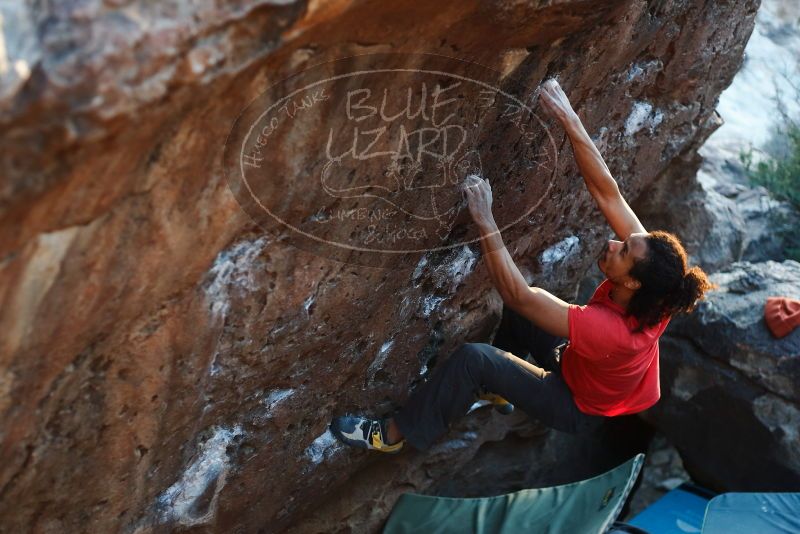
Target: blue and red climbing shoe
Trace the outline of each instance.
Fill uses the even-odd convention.
[[[371,419],[359,416],[352,416],[348,415],[334,418],[330,424],[330,431],[337,439],[350,446],[392,454],[401,452],[405,439],[393,444],[386,444],[388,434],[385,419]]]

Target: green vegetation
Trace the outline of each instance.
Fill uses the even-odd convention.
[[[800,210],[800,122],[791,117],[781,97],[777,84],[775,99],[780,118],[773,132],[772,141],[765,151],[760,151],[764,156],[754,163],[752,144],[747,150],[740,151],[739,158],[743,165],[746,174],[752,184],[764,186],[774,198],[789,202],[795,209]],[[800,234],[780,216],[776,216],[775,224],[784,246],[784,250],[787,258],[800,262]],[[796,102],[800,105],[800,87],[794,85],[788,77],[784,76],[796,91]]]
[[[779,127],[780,134],[785,135],[788,143],[787,152],[783,157],[768,156],[765,160],[757,162],[753,167],[753,148],[751,147],[746,151],[741,151],[739,156],[752,183],[763,186],[776,198],[790,202],[796,209],[800,209],[800,126],[792,121]]]

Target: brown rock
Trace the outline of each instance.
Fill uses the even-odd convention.
[[[341,450],[324,435],[330,416],[347,411],[382,410],[405,399],[410,386],[463,341],[488,341],[500,306],[474,244],[374,263],[310,254],[286,226],[261,230],[246,214],[227,184],[222,150],[236,116],[269,86],[314,65],[369,52],[432,53],[475,62],[497,71],[494,86],[532,88],[556,74],[589,131],[598,136],[609,166],[629,198],[635,198],[677,158],[688,158],[713,128],[713,104],[742,62],[742,48],[752,29],[758,1],[623,2],[294,2],[273,0],[257,2],[69,2],[14,9],[15,24],[2,30],[15,71],[0,83],[0,326],[1,455],[0,523],[7,532],[164,532],[186,527],[197,532],[375,531],[402,489],[424,489],[461,468],[484,441],[501,439],[514,424],[507,420],[490,424],[472,414],[444,440],[440,453],[381,458]],[[484,132],[481,160],[495,188],[497,210],[522,215],[534,197],[539,207],[503,233],[522,270],[568,299],[608,232],[579,181],[563,131],[545,122],[530,141],[508,129]],[[271,156],[300,179],[313,160],[304,147],[325,145],[322,128],[280,140],[286,149]],[[551,145],[560,156],[548,171],[526,171],[521,163]],[[285,193],[285,203],[300,206],[319,192],[301,183]],[[450,226],[451,238],[467,236],[471,227],[463,216]],[[345,131],[346,118],[320,116],[320,124]],[[423,208],[412,194],[404,205]]]

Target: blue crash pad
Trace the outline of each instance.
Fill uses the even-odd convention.
[[[685,483],[666,494],[660,499],[626,523],[646,531],[650,534],[685,534],[700,533],[707,504],[713,493],[690,484]]]
[[[702,529],[702,534],[748,534],[752,533],[765,534],[800,534],[800,493],[725,493],[713,498],[708,504]]]

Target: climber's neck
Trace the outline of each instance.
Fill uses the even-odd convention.
[[[609,293],[610,299],[627,311],[628,305],[636,290],[632,290],[621,284],[616,284],[612,282],[612,287]]]

